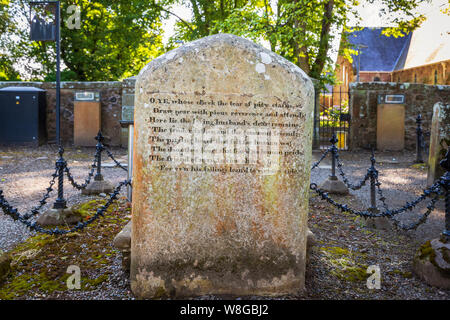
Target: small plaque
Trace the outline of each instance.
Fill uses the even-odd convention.
[[[91,101],[98,102],[100,97],[99,93],[97,92],[76,92],[75,97],[75,101]]]
[[[379,95],[378,98],[378,103],[381,104],[404,104],[405,100],[405,96],[401,94],[395,94],[393,95]]]

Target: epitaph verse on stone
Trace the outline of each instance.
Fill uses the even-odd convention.
[[[253,294],[276,295],[298,292],[304,285],[308,201],[310,172],[314,90],[310,79],[296,66],[279,56],[247,40],[231,35],[222,34],[201,39],[169,52],[150,63],[139,74],[136,84],[134,169],[133,184],[133,220],[131,262],[131,276],[132,290],[140,298],[154,298],[164,296],[192,296],[206,294]]]

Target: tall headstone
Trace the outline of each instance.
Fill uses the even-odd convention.
[[[131,263],[131,288],[138,298],[183,297],[209,294],[258,295],[279,295],[297,292],[304,288],[308,205],[310,178],[314,88],[311,81],[301,69],[265,48],[237,36],[221,34],[191,42],[152,61],[140,72],[136,84]]]
[[[434,105],[433,110],[432,125],[431,130],[429,155],[428,166],[427,185],[430,186],[445,173],[439,163],[444,157],[447,149],[450,144],[450,104],[444,104],[439,102]]]

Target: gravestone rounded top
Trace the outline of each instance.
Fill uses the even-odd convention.
[[[237,36],[221,34],[194,41],[167,53],[151,62],[140,73],[136,81],[133,177],[133,224],[131,254],[131,287],[136,296],[150,298],[164,295],[243,294],[267,294],[274,295],[298,292],[304,285],[308,202],[310,178],[314,96],[314,85],[304,72],[289,61],[262,47]]]
[[[304,95],[313,95],[313,82],[299,67],[282,57],[263,47],[243,38],[229,34],[219,34],[206,37],[186,44],[155,59],[142,69],[138,76],[136,89],[140,91],[144,88],[149,91],[170,92],[180,92],[192,88],[199,95],[209,92],[223,92],[241,94],[250,92],[263,95],[282,94],[278,99],[282,100],[291,97],[297,99],[299,94],[303,99],[308,98]]]

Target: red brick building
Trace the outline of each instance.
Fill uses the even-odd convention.
[[[353,32],[348,36],[348,40],[355,50],[360,46],[360,56],[354,55],[351,62],[339,56],[337,62],[337,78],[341,84],[334,86],[334,90],[348,91],[349,83],[356,82],[359,65],[360,82],[390,82],[415,83],[441,85],[450,85],[450,32],[448,20],[449,16],[441,15],[428,20],[417,30],[403,37],[385,37],[382,33],[383,28],[367,28]]]

